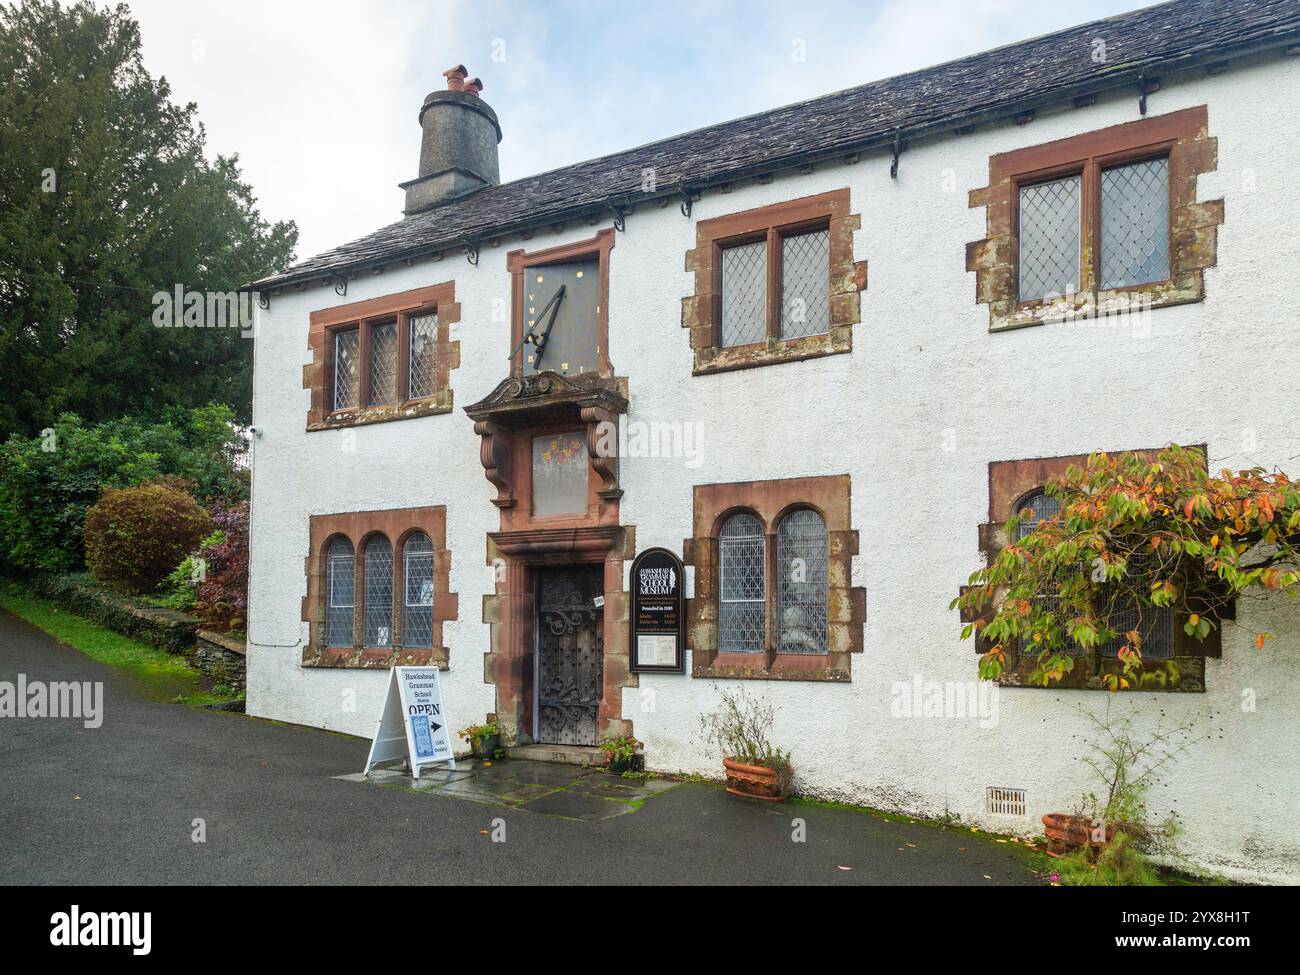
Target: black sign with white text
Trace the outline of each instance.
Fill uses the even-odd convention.
[[[684,570],[681,560],[668,549],[654,548],[640,553],[634,560],[631,570],[630,654],[633,672],[667,672],[680,673],[684,671],[685,621],[684,606]]]

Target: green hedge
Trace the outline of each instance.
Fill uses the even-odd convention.
[[[83,535],[86,513],[105,489],[120,488],[167,476],[183,479],[200,503],[234,504],[247,498],[248,475],[233,461],[243,444],[231,422],[234,414],[225,406],[213,405],[200,409],[173,412],[156,422],[127,418],[87,426],[76,415],[64,414],[45,434],[27,439],[16,434],[0,445],[0,566],[15,572],[59,573],[79,570],[84,567]]]
[[[54,601],[71,611],[117,632],[176,654],[192,655],[194,651],[198,621],[188,615],[171,610],[143,605],[105,587],[97,585],[86,575],[50,575],[35,577],[28,581],[37,594]]]

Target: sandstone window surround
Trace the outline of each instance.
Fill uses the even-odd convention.
[[[682,326],[690,330],[696,375],[798,360],[852,351],[852,326],[860,322],[860,292],[866,289],[867,263],[853,261],[853,232],[861,228],[861,215],[851,214],[848,188],[697,222],[695,248],[686,253],[685,269],[695,275],[694,293],[683,299]]]
[[[1217,139],[1209,136],[1207,107],[1197,106],[990,157],[988,186],[970,191],[969,206],[987,208],[987,238],[967,244],[966,269],[976,273],[977,301],[989,305],[990,331],[1117,314],[1204,300],[1203,271],[1217,261],[1217,227],[1224,219],[1224,200],[1197,202],[1197,176],[1217,168]]]
[[[687,606],[687,627],[693,677],[829,681],[848,682],[851,678],[850,654],[862,652],[866,590],[851,586],[852,557],[858,552],[858,533],[851,527],[851,483],[848,474],[778,480],[695,486],[694,491],[694,536],[684,542],[684,563],[695,566],[695,590]]]
[[[442,640],[442,623],[458,618],[458,596],[449,592],[450,554],[446,548],[446,508],[438,506],[310,516],[310,550],[306,560],[307,592],[303,602],[303,620],[309,623],[309,640],[303,654],[303,666],[324,667],[385,668],[399,665],[448,667],[448,651]]]
[[[306,430],[326,430],[451,412],[450,370],[459,367],[459,342],[449,341],[450,325],[460,320],[460,306],[455,300],[454,282],[445,283],[316,311],[310,315],[309,342],[313,360],[304,367],[304,387],[312,391]]]
[[[996,462],[989,463],[989,521],[979,526],[979,549],[989,564],[1012,540],[1004,527],[1014,513],[1033,510],[1033,518],[1023,519],[1017,534],[1022,538],[1031,528],[1025,521],[1049,520],[1059,514],[1059,503],[1044,492],[1046,483],[1063,475],[1070,466],[1082,467],[1087,464],[1088,454]],[[1199,692],[1205,691],[1205,659],[1221,655],[1221,628],[1217,626],[1204,641],[1198,641],[1184,633],[1185,614],[1153,614],[1148,608],[1139,625],[1136,615],[1122,611],[1124,617],[1114,624],[1123,632],[1138,626],[1145,636],[1143,677],[1133,690]],[[1090,652],[1076,654],[1073,670],[1059,681],[1048,686],[1047,690],[1064,688],[1106,690],[1105,675],[1123,670],[1115,656],[1121,643],[1113,641]],[[1022,657],[1011,647],[999,683],[1008,686],[1037,687],[1025,681],[1037,658],[1027,654]],[[979,655],[991,649],[991,643],[978,635],[974,641]],[[1147,460],[1154,460],[1160,452],[1158,448],[1133,451]],[[963,613],[963,622],[973,622],[974,616]]]

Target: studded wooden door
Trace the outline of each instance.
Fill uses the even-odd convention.
[[[540,569],[537,574],[536,607],[536,634],[537,740],[542,743],[588,745],[597,744],[597,719],[602,687],[603,651],[603,609],[594,602],[602,591],[603,570],[601,566]]]

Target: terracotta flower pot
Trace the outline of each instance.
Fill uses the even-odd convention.
[[[734,795],[771,801],[781,801],[786,798],[786,789],[781,777],[776,770],[763,766],[745,764],[725,757],[723,763],[726,770],[726,791]]]
[[[1096,840],[1093,836],[1094,828],[1092,818],[1062,813],[1050,813],[1043,815],[1042,820],[1048,841],[1047,855],[1058,858],[1085,846],[1096,850],[1113,838],[1116,828],[1110,824],[1105,825],[1104,840]]]

